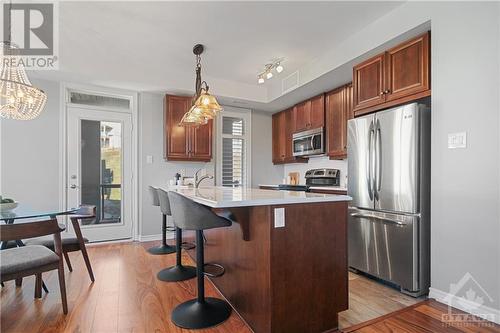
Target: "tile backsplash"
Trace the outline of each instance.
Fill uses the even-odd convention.
[[[328,156],[323,156],[319,157],[310,157],[308,163],[284,164],[284,178],[286,178],[290,172],[300,172],[300,184],[305,184],[305,175],[306,171],[311,169],[326,168],[332,168],[340,170],[340,188],[347,188],[347,160],[330,160]]]

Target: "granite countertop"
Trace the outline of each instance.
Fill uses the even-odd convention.
[[[198,203],[214,208],[244,207],[251,206],[256,206],[312,203],[348,201],[353,199],[347,195],[325,194],[295,191],[279,191],[245,187],[234,188],[213,186],[196,188],[183,186],[173,186],[171,187],[160,187],[166,190],[175,191],[184,196]]]

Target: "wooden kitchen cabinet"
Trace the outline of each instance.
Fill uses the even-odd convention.
[[[277,113],[272,115],[272,160],[274,164],[280,164],[285,162],[286,141],[285,114],[283,110],[282,112]]]
[[[430,31],[424,34],[403,43],[383,53],[373,57],[353,67],[354,110],[355,116],[358,116],[425,97],[430,96],[431,92],[430,81]]]
[[[416,38],[395,47],[386,52],[387,65],[386,86],[387,90],[386,99],[388,101],[395,100],[430,90],[430,72],[429,61],[430,57],[429,46],[429,32]]]
[[[355,111],[373,106],[379,105],[385,102],[385,96],[383,92],[385,89],[384,77],[385,65],[385,54],[381,54],[369,59],[354,67],[353,72],[354,97]]]
[[[325,122],[325,105],[324,94],[315,97],[310,100],[311,102],[310,114],[309,123],[311,129],[323,127]]]
[[[298,163],[306,163],[308,159],[307,158],[295,157],[293,155],[293,146],[292,138],[295,128],[295,108],[290,108],[290,109],[273,114],[272,119],[272,158],[273,164]]]
[[[295,127],[294,132],[298,132],[316,128],[323,127],[325,118],[325,112],[324,95],[322,94],[320,95],[298,104],[294,107],[295,119]]]
[[[327,141],[327,155],[332,159],[343,159],[347,157],[347,121],[353,118],[352,105],[352,97],[353,89],[351,84],[348,84],[325,94],[326,127]]]
[[[294,132],[298,132],[306,130],[309,128],[310,114],[311,106],[311,102],[312,101],[308,100],[298,104],[294,107],[295,121],[295,125]]]
[[[196,127],[186,127],[178,125],[184,114],[188,111],[191,106],[192,96],[182,96],[166,95],[165,99],[164,126],[165,137],[164,148],[164,155],[165,159],[173,161],[202,161],[207,162],[211,160],[212,156],[212,135],[213,121],[211,120],[208,124]]]

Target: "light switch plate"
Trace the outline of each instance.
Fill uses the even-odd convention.
[[[448,148],[450,149],[465,148],[467,147],[467,133],[465,132],[459,132],[457,133],[452,133],[448,134]]]
[[[146,160],[147,164],[153,164],[153,156],[151,155],[147,155]]]
[[[274,211],[274,227],[277,228],[285,227],[285,209],[283,208],[275,208]]]

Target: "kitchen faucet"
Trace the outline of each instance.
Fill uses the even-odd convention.
[[[195,184],[195,188],[199,188],[200,183],[204,180],[207,179],[212,179],[215,178],[211,175],[204,175],[199,178],[198,175],[201,170],[203,170],[204,169],[200,169],[195,173],[194,178]]]

